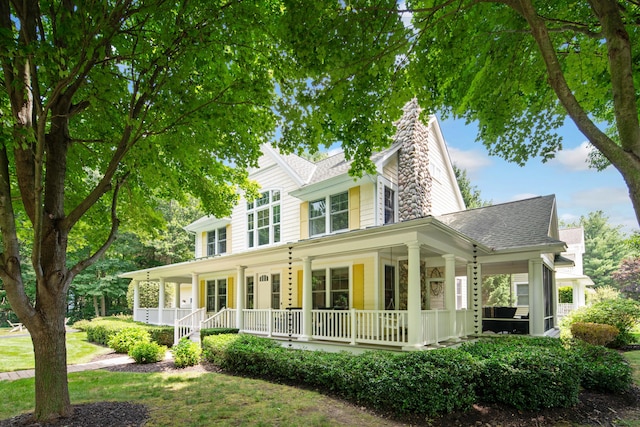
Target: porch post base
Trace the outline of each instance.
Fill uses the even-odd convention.
[[[412,345],[407,345],[402,347],[402,351],[420,351],[424,350],[424,345],[420,344],[416,344]]]

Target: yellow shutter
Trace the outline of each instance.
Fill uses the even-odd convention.
[[[235,292],[234,281],[234,277],[228,277],[227,282],[227,308],[234,308],[235,306]]]
[[[353,303],[352,307],[355,309],[364,310],[364,264],[353,264]]]
[[[360,229],[360,186],[349,188],[349,229]]]
[[[300,240],[309,238],[309,202],[304,202],[300,204]]]
[[[232,252],[231,227],[232,229],[231,224],[228,224],[226,227],[226,239],[227,237],[226,246],[226,253],[230,253]]]
[[[198,301],[199,299],[199,307],[196,308],[201,308],[206,307],[206,298],[205,293],[206,289],[206,285],[204,280],[201,280],[200,283],[199,296]]]
[[[303,272],[302,270],[298,270],[297,274],[298,284],[297,283],[298,297],[297,299],[298,303],[298,307],[302,307],[303,301],[302,303],[303,289]]]

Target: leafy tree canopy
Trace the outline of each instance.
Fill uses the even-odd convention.
[[[480,191],[477,186],[472,185],[468,176],[466,170],[460,168],[453,164],[453,169],[464,201],[467,209],[471,209],[491,205],[491,201],[482,200]]]

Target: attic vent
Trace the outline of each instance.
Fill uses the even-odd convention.
[[[259,276],[259,281],[262,282],[268,282],[269,280],[269,276],[265,274]]]

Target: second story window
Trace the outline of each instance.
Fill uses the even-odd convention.
[[[248,247],[255,247],[280,242],[280,226],[281,222],[280,205],[280,190],[269,190],[261,193],[260,197],[254,201],[247,203],[247,227]]]
[[[206,255],[209,256],[226,253],[227,232],[226,227],[222,227],[212,231],[207,232],[207,242]]]
[[[384,224],[389,224],[395,222],[396,215],[395,200],[395,191],[391,187],[385,186],[384,189]]]
[[[330,233],[349,229],[349,201],[348,192],[344,192],[321,199],[309,202],[309,235],[314,236],[326,234],[328,229]],[[330,208],[327,210],[327,205]]]

